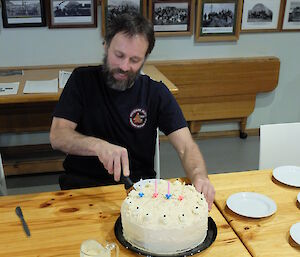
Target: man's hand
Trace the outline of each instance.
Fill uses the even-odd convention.
[[[109,174],[113,174],[115,182],[120,180],[121,170],[123,170],[123,176],[129,176],[129,167],[128,154],[127,149],[110,143],[104,140],[97,138],[83,135],[75,131],[77,124],[71,121],[61,118],[54,117],[52,123],[50,133],[50,141],[53,149],[58,149],[66,153],[71,154],[82,156],[97,156],[107,170]]]
[[[193,183],[197,191],[203,193],[207,201],[208,205],[208,209],[209,211],[211,210],[215,195],[215,190],[208,178],[203,178],[197,174],[193,179],[192,183]]]
[[[129,173],[129,168],[128,153],[126,148],[122,147],[109,143],[105,141],[102,141],[101,145],[97,148],[97,155],[99,159],[103,164],[106,170],[107,170],[109,174],[114,175],[114,179],[115,181],[119,181],[120,180],[120,176],[122,171],[124,176],[129,176],[130,172]]]

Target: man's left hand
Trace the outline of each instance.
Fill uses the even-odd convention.
[[[211,210],[215,195],[215,190],[213,186],[208,178],[204,178],[199,176],[195,176],[193,179],[192,183],[193,183],[197,191],[203,193],[207,201],[208,205],[208,209],[209,211]]]

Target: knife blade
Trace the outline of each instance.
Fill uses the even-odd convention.
[[[24,230],[28,238],[29,236],[30,238],[30,231],[27,224],[25,220],[20,206],[17,206],[15,210],[15,211],[17,215],[20,219]]]

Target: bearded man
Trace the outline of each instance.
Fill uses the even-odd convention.
[[[140,72],[146,59],[153,49],[155,41],[153,26],[149,21],[139,14],[123,14],[112,19],[106,31],[104,46],[105,53],[102,65],[76,68],[73,72],[64,89],[54,112],[50,133],[50,141],[53,148],[68,153],[64,162],[65,175],[60,176],[60,189],[69,189],[114,184],[119,182],[121,173],[135,182],[141,179],[155,178],[154,159],[157,128],[165,134],[178,153],[187,176],[195,186],[197,190],[204,193],[210,208],[214,199],[215,191],[208,178],[204,160],[198,147],[192,138],[181,110],[175,99],[163,83],[154,81],[146,75],[141,75]]]

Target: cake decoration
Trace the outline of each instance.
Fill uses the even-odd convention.
[[[165,195],[166,199],[170,199],[172,195],[173,194],[167,194]]]

